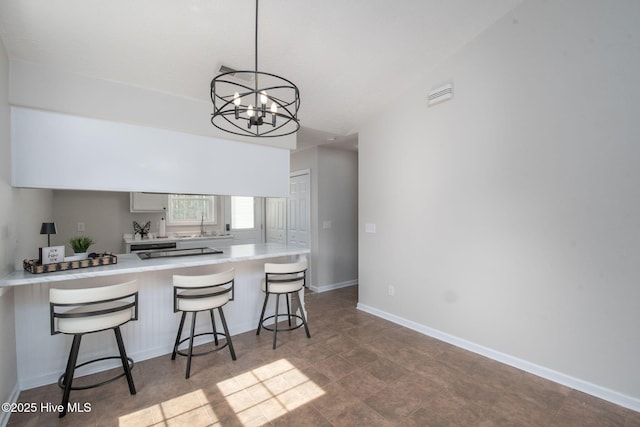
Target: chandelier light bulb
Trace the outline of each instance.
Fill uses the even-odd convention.
[[[254,110],[252,105],[250,104],[248,107],[247,112],[247,116],[249,117],[253,117],[254,115]]]
[[[241,103],[241,99],[240,96],[238,92],[235,92],[233,100],[234,105],[237,107],[239,107]]]
[[[274,127],[276,126],[277,110],[277,104],[274,102],[273,102],[270,108],[270,110],[272,118],[272,126]]]
[[[268,101],[268,99],[266,91],[261,91],[260,96],[260,101],[262,105],[266,105]]]

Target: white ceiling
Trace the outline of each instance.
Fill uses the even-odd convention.
[[[300,117],[302,126],[312,129],[302,134],[303,146],[329,142],[353,147],[357,139],[353,134],[366,118],[397,101],[396,97],[413,88],[426,94],[429,89],[420,85],[429,70],[460,48],[518,4],[521,0],[265,0],[260,2],[259,33],[259,70],[278,74],[294,82],[301,91]],[[209,84],[222,64],[238,69],[253,69],[255,10],[255,0],[0,0],[0,34],[10,58],[195,99],[209,100]],[[335,142],[326,139],[338,135]]]

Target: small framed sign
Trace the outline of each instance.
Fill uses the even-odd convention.
[[[40,261],[42,265],[48,264],[57,263],[64,261],[65,253],[65,246],[53,246],[51,247],[44,247],[40,248]]]

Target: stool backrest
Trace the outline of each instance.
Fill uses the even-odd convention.
[[[232,268],[224,272],[206,275],[191,276],[181,275],[173,275],[174,297],[174,312],[178,312],[177,305],[178,299],[195,299],[206,298],[232,293],[228,300],[233,301],[234,299],[235,268]],[[185,293],[179,292],[185,290],[195,290],[193,289],[204,290],[210,289],[210,292],[199,292],[195,293],[187,292]]]
[[[267,293],[270,283],[291,283],[301,281],[301,286],[306,287],[306,272],[308,267],[307,258],[304,256],[300,256],[296,262],[292,263],[265,263],[264,267],[265,271],[265,279]]]
[[[138,320],[138,297],[139,285],[136,280],[124,283],[100,287],[75,289],[65,289],[51,288],[49,293],[50,305],[50,319],[51,335],[58,333],[55,328],[55,318],[76,318],[96,316],[134,309],[134,314],[131,320]],[[71,313],[55,311],[57,307],[64,307],[68,308],[83,307],[83,309]],[[115,301],[123,301],[123,304],[111,305],[107,308],[102,304]]]

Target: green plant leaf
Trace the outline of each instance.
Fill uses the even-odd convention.
[[[79,236],[73,238],[69,240],[69,244],[75,253],[82,253],[87,252],[88,248],[95,242],[90,237],[86,236]]]

